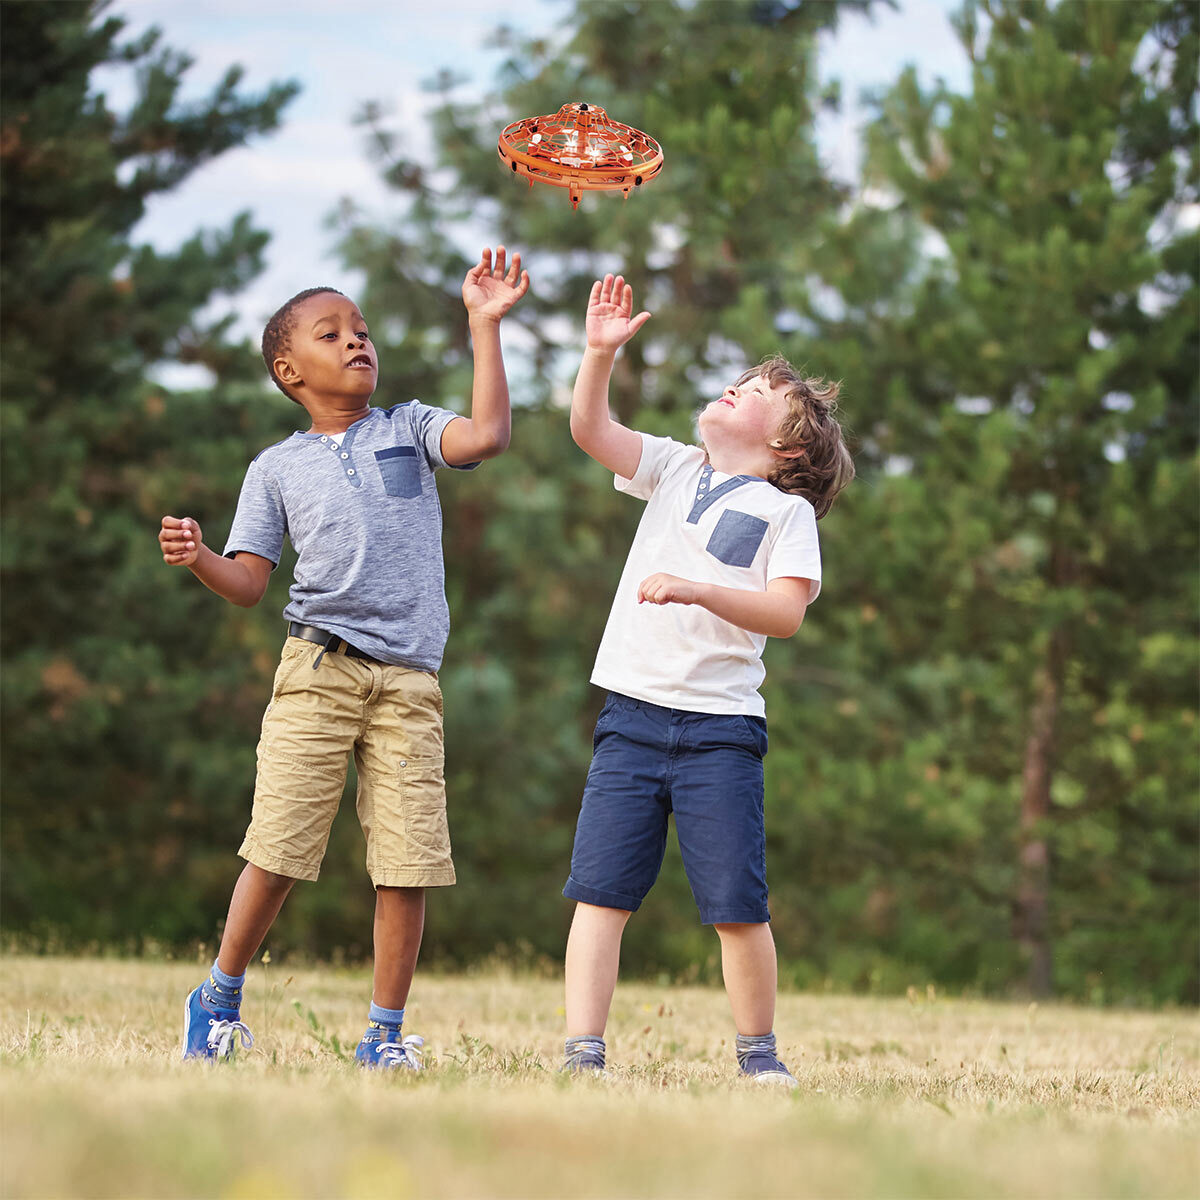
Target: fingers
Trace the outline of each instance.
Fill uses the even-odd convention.
[[[165,548],[170,547],[181,549],[195,549],[195,535],[187,530],[169,530],[165,529],[160,531],[159,537],[160,545]]]
[[[489,276],[518,291],[518,299],[525,294],[529,286],[528,272],[521,269],[521,254],[515,251],[509,263],[507,251],[503,245],[498,245],[493,253],[491,248],[486,246],[482,249],[479,263],[468,272],[468,282],[481,283],[485,277]]]
[[[643,311],[630,321],[629,332],[631,337],[649,320],[652,314],[646,311]]]
[[[195,557],[201,538],[199,527],[196,522],[189,518],[179,519],[167,516],[163,518],[158,538],[165,562],[174,565],[192,561]]]
[[[482,249],[479,267],[481,274],[486,273],[500,279],[504,279],[507,265],[507,253],[504,245],[498,245],[495,250],[493,266],[493,252],[491,248],[486,246]],[[514,272],[519,262],[519,254],[514,255],[513,267]],[[515,278],[515,274],[507,281],[511,283]]]
[[[631,285],[627,283],[622,275],[606,274],[602,280],[593,284],[589,304],[599,303],[616,307],[628,320],[633,308],[633,294]],[[642,313],[640,317],[648,318],[650,313]]]
[[[619,275],[605,274],[600,297],[602,303],[620,306],[625,285],[623,277]]]
[[[668,603],[669,595],[664,577],[660,573],[648,577],[640,583],[638,590],[638,603],[647,602],[657,604]]]

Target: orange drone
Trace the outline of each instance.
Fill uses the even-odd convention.
[[[641,131],[611,120],[603,108],[579,101],[563,105],[556,114],[531,117],[512,123],[501,131],[498,143],[498,156],[517,174],[527,178],[531,189],[535,181],[568,189],[572,207],[577,209],[583,190],[621,191],[627,199],[629,192],[654,178],[663,168],[662,146]]]

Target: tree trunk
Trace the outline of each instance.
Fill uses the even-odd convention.
[[[1065,627],[1060,626],[1051,633],[1046,662],[1039,671],[1028,739],[1026,745],[1019,829],[1020,847],[1020,870],[1016,910],[1017,939],[1027,964],[1027,990],[1037,998],[1052,994],[1052,949],[1048,918],[1050,875],[1049,849],[1043,827],[1051,812],[1051,784],[1056,731],[1069,638]]]

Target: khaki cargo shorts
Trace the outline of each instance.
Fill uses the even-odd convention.
[[[328,652],[314,670],[322,646],[290,636],[285,643],[262,726],[252,818],[239,854],[254,865],[291,878],[316,881],[344,786],[351,751],[358,771],[357,812],[366,840],[366,864],[373,886],[437,886],[455,883],[446,815],[441,692],[434,674]]]

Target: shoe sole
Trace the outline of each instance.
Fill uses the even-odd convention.
[[[756,1083],[768,1086],[795,1088],[799,1086],[798,1082],[790,1073],[774,1072],[761,1072],[754,1075],[745,1077]]]
[[[189,1054],[189,1039],[192,1020],[192,998],[198,989],[194,989],[188,996],[185,1002],[185,1022],[181,1050],[181,1060],[187,1060],[193,1057],[203,1057],[198,1053]]]

